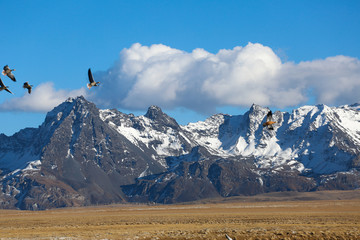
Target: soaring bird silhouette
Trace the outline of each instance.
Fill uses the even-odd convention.
[[[94,81],[92,73],[90,67],[88,71],[89,83],[87,85],[90,90],[91,88],[91,87],[95,86],[99,86],[97,85],[101,82],[96,82]]]
[[[12,94],[14,94],[7,88],[9,87],[5,86],[0,77],[0,91],[4,90]]]
[[[28,81],[27,83],[26,81],[23,85],[23,88],[28,90],[28,93],[31,94],[31,92],[33,85],[29,85]]]
[[[263,125],[263,127],[267,126],[269,130],[274,130],[273,125],[273,124],[277,122],[273,121],[272,116],[272,111],[270,110],[267,115],[266,120],[266,121]]]
[[[7,66],[9,65],[5,65],[3,69],[2,73],[4,76],[8,76],[12,81],[16,82],[15,76],[13,75],[12,71],[15,71],[15,69],[11,69]]]

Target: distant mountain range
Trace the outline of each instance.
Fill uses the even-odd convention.
[[[273,117],[276,122],[272,131],[262,127],[269,109],[254,104],[244,115],[232,116],[224,114],[217,114],[202,122],[191,123],[183,127],[156,106],[151,106],[143,117],[122,113],[115,109],[101,110],[83,97],[69,99],[48,113],[43,124],[37,128],[26,128],[10,136],[0,134],[0,209],[26,209],[37,210],[61,207],[131,202],[144,202],[173,203],[217,197],[224,197],[282,191],[350,190],[360,188],[360,105],[356,104],[337,107],[329,107],[325,105],[305,106],[295,109],[292,113],[274,112]]]

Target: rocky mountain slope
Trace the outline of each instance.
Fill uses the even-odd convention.
[[[204,121],[181,126],[158,107],[152,105],[144,116],[136,116],[122,113],[114,109],[99,110],[95,105],[82,97],[69,99],[48,113],[44,122],[39,128],[26,128],[11,136],[0,135],[0,208],[43,209],[56,207],[77,206],[133,201],[170,203],[196,200],[204,198],[246,195],[278,191],[311,191],[327,189],[357,189],[360,184],[360,105],[356,104],[337,107],[330,107],[323,105],[299,107],[291,113],[275,112],[273,116],[276,123],[274,132],[261,127],[269,109],[254,104],[244,115],[232,116],[224,114],[217,114]]]

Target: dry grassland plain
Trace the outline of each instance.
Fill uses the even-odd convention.
[[[68,208],[43,211],[0,210],[0,239],[141,239],[221,239],[226,240],[225,233],[235,240],[246,239],[360,239],[360,199],[342,200],[316,200],[300,201],[296,200],[288,201],[262,201],[258,199],[254,202],[247,199],[235,198],[228,201],[215,201],[176,205],[115,205],[96,207]]]

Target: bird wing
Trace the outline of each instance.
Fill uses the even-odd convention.
[[[2,81],[0,77],[0,85],[1,87],[5,87],[4,83]]]
[[[272,111],[270,110],[267,115],[266,122],[273,121],[272,118]]]
[[[8,77],[15,82],[16,82],[15,76],[11,73],[11,72],[7,74]]]
[[[89,81],[90,83],[94,82],[93,76],[90,68],[89,67],[88,73]]]
[[[29,86],[28,91],[29,94],[31,94],[31,90],[32,90],[31,86]]]
[[[4,89],[4,90],[12,94],[14,94],[7,88]]]

